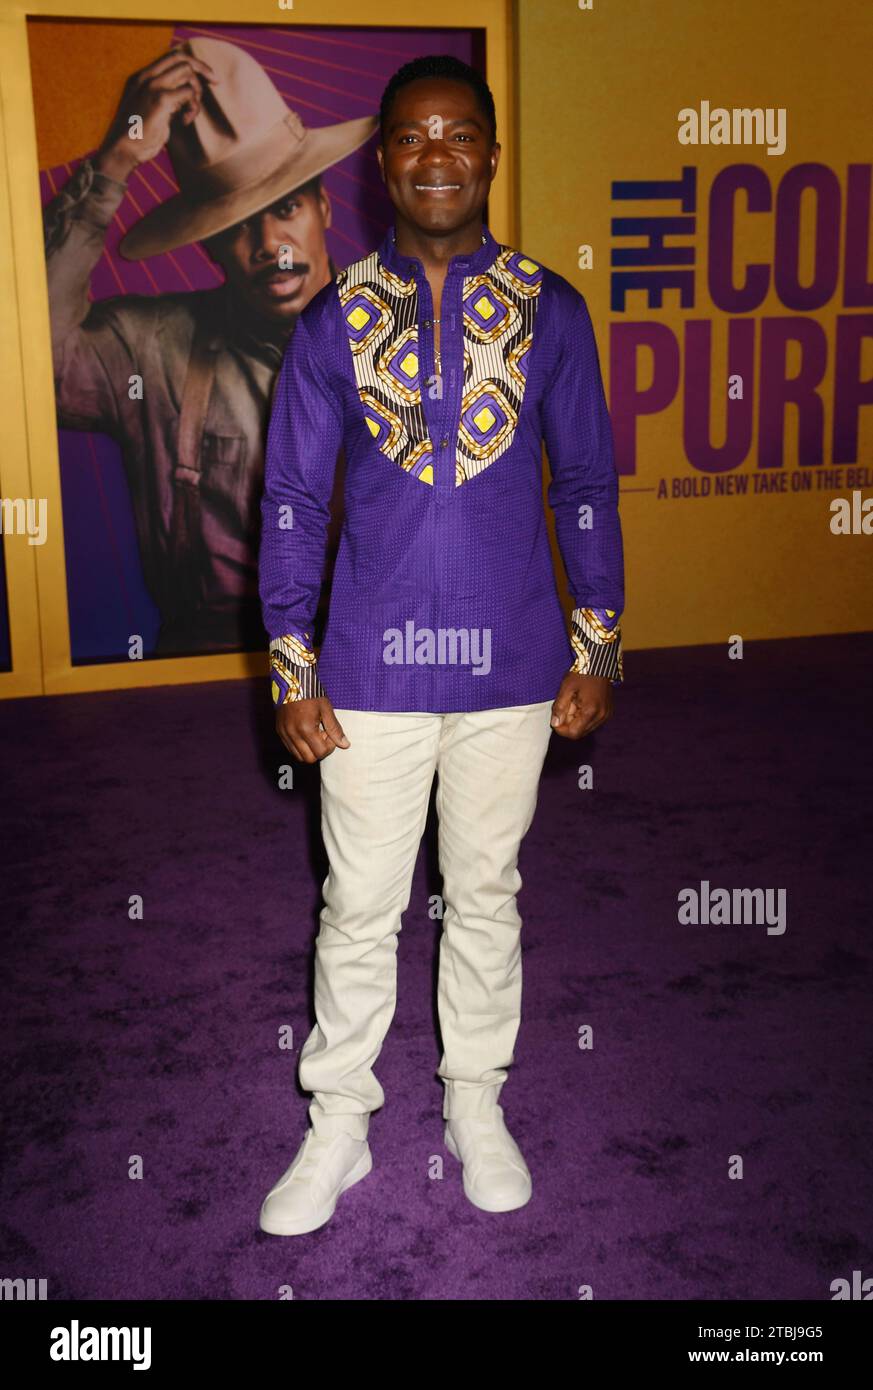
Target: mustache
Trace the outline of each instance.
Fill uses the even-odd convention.
[[[251,278],[257,286],[271,279],[277,274],[305,274],[311,269],[310,264],[302,261],[295,261],[292,267],[280,267],[277,260],[255,271]]]

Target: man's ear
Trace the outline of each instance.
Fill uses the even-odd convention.
[[[384,164],[384,153],[381,144],[376,146],[376,156],[380,174],[383,184],[386,182]]]

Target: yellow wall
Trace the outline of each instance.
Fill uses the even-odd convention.
[[[739,0],[723,5],[696,0],[596,0],[592,10],[579,10],[574,0],[520,0],[519,13],[521,248],[567,277],[586,297],[594,322],[604,376],[608,381],[610,325],[626,319],[655,321],[678,329],[684,318],[712,318],[716,368],[725,364],[728,316],[711,306],[706,283],[707,190],[715,173],[729,163],[752,163],[766,170],[774,189],[789,167],[812,160],[833,168],[845,199],[847,165],[872,161],[870,97],[873,12],[868,0],[841,0],[828,6],[805,0]],[[848,486],[802,494],[658,500],[655,493],[629,490],[696,473],[683,455],[681,389],[670,408],[638,424],[638,474],[622,478],[622,514],[627,556],[626,640],[629,647],[720,642],[735,632],[747,638],[864,630],[873,626],[872,536],[831,534],[829,503],[852,492]],[[612,246],[633,244],[633,239],[611,239],[610,219],[654,208],[610,201],[612,180],[675,179],[688,164],[698,168],[697,249],[697,302],[692,310],[678,310],[676,293],[665,295],[664,309],[649,309],[641,293],[631,295],[627,314],[609,308]],[[679,145],[677,113],[706,99],[714,106],[787,108],[787,148],[782,156],[769,156],[763,146]],[[826,329],[829,361],[821,392],[825,408],[824,457],[829,460],[836,314],[862,312],[841,307],[842,278],[834,298],[813,315]],[[736,261],[772,259],[773,216],[741,217]],[[873,496],[873,405],[862,409],[858,459],[867,469],[863,498]],[[712,372],[713,443],[722,443],[726,405],[726,373]],[[794,470],[798,459],[795,411],[789,408],[784,470]],[[771,292],[752,318],[791,314]],[[805,216],[801,268],[811,267],[811,216]],[[576,248],[586,242],[594,248],[593,270],[578,269]],[[873,340],[863,344],[862,375],[873,377]],[[756,473],[757,401],[752,453],[739,471]]]

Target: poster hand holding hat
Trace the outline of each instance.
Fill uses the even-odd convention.
[[[156,157],[165,144],[180,191],[144,215],[125,236],[118,249],[127,260],[140,259],[211,237],[255,214],[357,150],[374,132],[379,121],[374,114],[310,130],[287,104],[264,68],[243,48],[221,40],[199,37],[190,39],[133,75],[127,84],[119,108],[94,161],[96,169],[123,182],[137,165]],[[135,124],[136,138],[131,136],[131,117],[141,117],[141,130]]]
[[[123,183],[136,166],[154,159],[168,142],[174,116],[187,125],[195,119],[201,107],[202,81],[213,83],[220,80],[207,62],[178,46],[135,73],[128,79],[115,115],[94,160],[95,169]]]

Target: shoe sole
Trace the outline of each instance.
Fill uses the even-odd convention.
[[[364,1153],[344,1178],[335,1198],[317,1214],[305,1219],[283,1221],[279,1219],[265,1220],[263,1207],[259,1219],[260,1229],[266,1233],[280,1236],[304,1234],[318,1229],[327,1223],[334,1214],[339,1197],[346,1191],[369,1174],[373,1166],[371,1151],[368,1146]]]
[[[515,1210],[522,1208],[531,1200],[532,1192],[532,1184],[524,1200],[507,1203],[491,1202],[485,1202],[472,1193],[468,1185],[466,1172],[459,1152],[447,1124],[445,1128],[444,1142],[450,1154],[462,1164],[462,1183],[464,1192],[468,1200],[479,1209],[489,1212],[497,1213]]]

